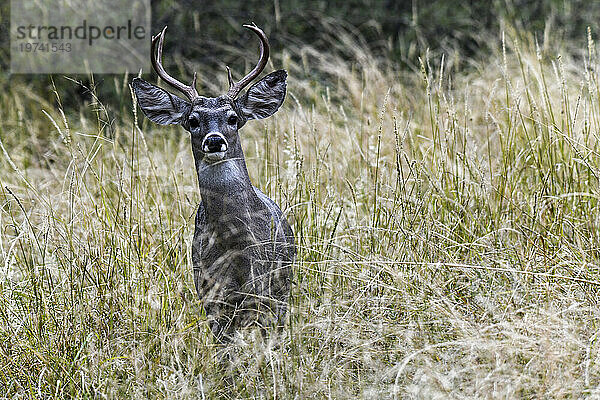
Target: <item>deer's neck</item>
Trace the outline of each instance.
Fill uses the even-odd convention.
[[[226,224],[230,221],[238,221],[242,222],[251,219],[255,215],[262,212],[265,206],[256,194],[250,180],[243,155],[240,149],[239,156],[214,163],[209,163],[197,158],[196,163],[200,193],[207,215],[208,221],[217,224]]]

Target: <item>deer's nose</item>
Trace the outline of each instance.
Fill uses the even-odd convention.
[[[223,152],[227,151],[228,146],[226,141],[222,134],[218,133],[209,133],[204,139],[202,144],[202,148],[203,152],[208,153],[212,153]]]

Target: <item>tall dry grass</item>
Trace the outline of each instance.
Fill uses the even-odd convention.
[[[568,48],[549,40],[537,47],[534,40],[518,43],[498,37],[496,53],[482,60],[461,60],[459,55],[422,56],[420,68],[401,71],[392,60],[376,60],[353,31],[330,26],[331,53],[321,53],[305,45],[291,45],[287,52],[275,57],[273,67],[289,69],[288,97],[282,110],[264,122],[250,122],[241,133],[252,181],[278,202],[292,219],[298,248],[288,325],[279,338],[263,338],[254,331],[241,332],[233,345],[224,349],[213,342],[193,287],[190,256],[193,219],[199,199],[188,137],[181,129],[153,126],[133,107],[124,115],[112,115],[99,98],[83,107],[79,115],[64,115],[59,92],[54,99],[41,99],[25,85],[13,84],[0,100],[0,386],[4,397],[39,398],[532,398],[599,396],[600,368],[598,333],[599,252],[600,96],[596,47],[591,38]],[[123,96],[131,96],[127,77],[112,82]],[[226,86],[224,76],[210,88],[216,92]]]

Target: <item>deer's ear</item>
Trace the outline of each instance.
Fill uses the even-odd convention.
[[[286,90],[287,71],[283,70],[279,70],[269,74],[251,86],[245,94],[237,100],[238,105],[242,111],[246,119],[262,119],[270,116],[276,112],[284,101]]]
[[[138,104],[146,116],[155,123],[163,125],[173,124],[177,124],[181,122],[182,118],[190,108],[190,103],[162,89],[139,78],[134,78],[132,84]]]

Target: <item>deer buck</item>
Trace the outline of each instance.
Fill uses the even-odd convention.
[[[275,325],[282,328],[290,289],[291,265],[295,256],[294,236],[290,226],[279,207],[259,189],[253,186],[250,180],[238,132],[248,120],[268,118],[279,109],[285,98],[287,71],[280,70],[270,73],[254,84],[238,99],[239,92],[257,78],[266,65],[269,55],[268,40],[263,31],[254,24],[243,26],[256,34],[260,40],[260,58],[254,69],[238,82],[234,82],[228,66],[229,92],[215,98],[200,96],[196,89],[196,73],[189,86],[168,75],[162,65],[162,51],[166,28],[152,38],[151,59],[154,70],[162,80],[185,95],[189,102],[139,78],[135,78],[132,84],[139,106],[149,119],[160,125],[179,124],[191,134],[191,141],[201,200],[196,216],[192,253],[194,281],[198,296],[202,299],[211,330],[218,339],[229,338],[239,328],[254,324],[264,327]]]

